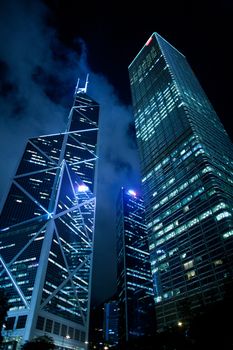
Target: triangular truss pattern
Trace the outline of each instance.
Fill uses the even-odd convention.
[[[35,299],[34,293],[40,289],[41,298],[35,309],[42,311],[46,311],[85,326],[87,322],[90,271],[93,246],[93,235],[95,212],[95,196],[93,195],[94,169],[97,158],[96,151],[99,106],[86,95],[77,95],[69,117],[67,132],[59,134],[41,136],[29,140],[15,176],[0,217],[0,285],[9,291],[14,310],[31,310]]]

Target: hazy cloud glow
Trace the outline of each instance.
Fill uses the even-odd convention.
[[[19,1],[9,0],[4,0],[1,7],[0,20],[0,71],[2,78],[0,86],[0,161],[3,166],[0,175],[0,198],[3,202],[8,191],[11,180],[14,175],[28,138],[63,131],[73,99],[74,88],[78,77],[84,79],[89,72],[88,94],[100,104],[99,163],[97,198],[97,228],[95,246],[96,251],[94,270],[96,274],[93,281],[96,299],[100,299],[114,291],[114,285],[110,283],[104,287],[104,293],[101,289],[101,277],[104,276],[102,281],[113,280],[115,275],[115,265],[113,264],[115,256],[115,212],[116,198],[121,186],[137,187],[139,182],[138,169],[138,162],[134,134],[132,130],[132,115],[130,107],[121,104],[113,88],[104,76],[93,73],[87,63],[87,52],[85,44],[80,37],[76,39],[77,52],[66,47],[60,42],[54,29],[48,26],[46,20],[48,11],[41,2],[23,0]]]

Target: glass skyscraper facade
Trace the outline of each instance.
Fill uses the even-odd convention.
[[[122,188],[118,199],[117,208],[117,294],[119,305],[119,345],[123,346],[125,342],[141,336],[148,336],[154,334],[155,330],[155,317],[154,310],[153,287],[147,237],[147,232],[145,224],[145,209],[142,199],[133,191]]]
[[[143,199],[145,203],[151,265],[153,278],[158,330],[171,325],[186,317],[182,310],[185,303],[193,310],[204,304],[220,300],[224,297],[225,282],[232,279],[233,257],[233,221],[232,217],[233,197],[233,148],[230,138],[183,54],[176,49],[157,33],[154,32],[128,67],[137,139],[141,166]]]
[[[10,306],[4,337],[17,340],[19,344],[38,336],[46,334],[53,338],[58,349],[86,349],[89,318],[91,272],[95,218],[95,164],[97,160],[96,152],[98,125],[99,105],[86,94],[86,90],[77,88],[75,93],[74,102],[68,118],[67,129],[64,133],[42,136],[29,139],[4,205],[0,219],[0,286],[8,293]]]

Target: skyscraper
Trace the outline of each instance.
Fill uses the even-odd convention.
[[[155,322],[152,278],[149,257],[147,234],[144,215],[145,211],[142,199],[133,191],[122,188],[119,197],[117,205],[117,291],[119,306],[119,344],[122,345],[126,342],[135,338],[139,337],[152,335],[155,331]]]
[[[118,301],[114,300],[111,300],[104,303],[104,318],[103,327],[104,339],[107,344],[111,346],[117,346],[119,340],[119,336],[118,332],[119,328],[119,312]]]
[[[95,216],[95,165],[97,158],[96,152],[98,125],[99,105],[87,95],[86,88],[76,88],[74,102],[69,115],[66,131],[64,133],[42,136],[29,139],[14,178],[0,218],[0,285],[8,294],[11,307],[8,313],[5,335],[22,342],[46,334],[53,337],[59,349],[85,349],[86,345],[88,329],[90,296],[90,284]]]
[[[215,111],[183,54],[176,49],[157,33],[153,33],[128,68],[129,73],[136,132],[141,164],[143,198],[145,202],[150,254],[153,278],[158,328],[162,329],[186,318],[185,305],[191,310],[223,298],[226,281],[232,279],[233,233],[232,209],[233,203],[233,150],[232,143]]]

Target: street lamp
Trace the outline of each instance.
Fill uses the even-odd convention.
[[[64,349],[64,339],[70,339],[70,335],[68,334],[65,336],[63,336],[62,343],[62,350]]]

